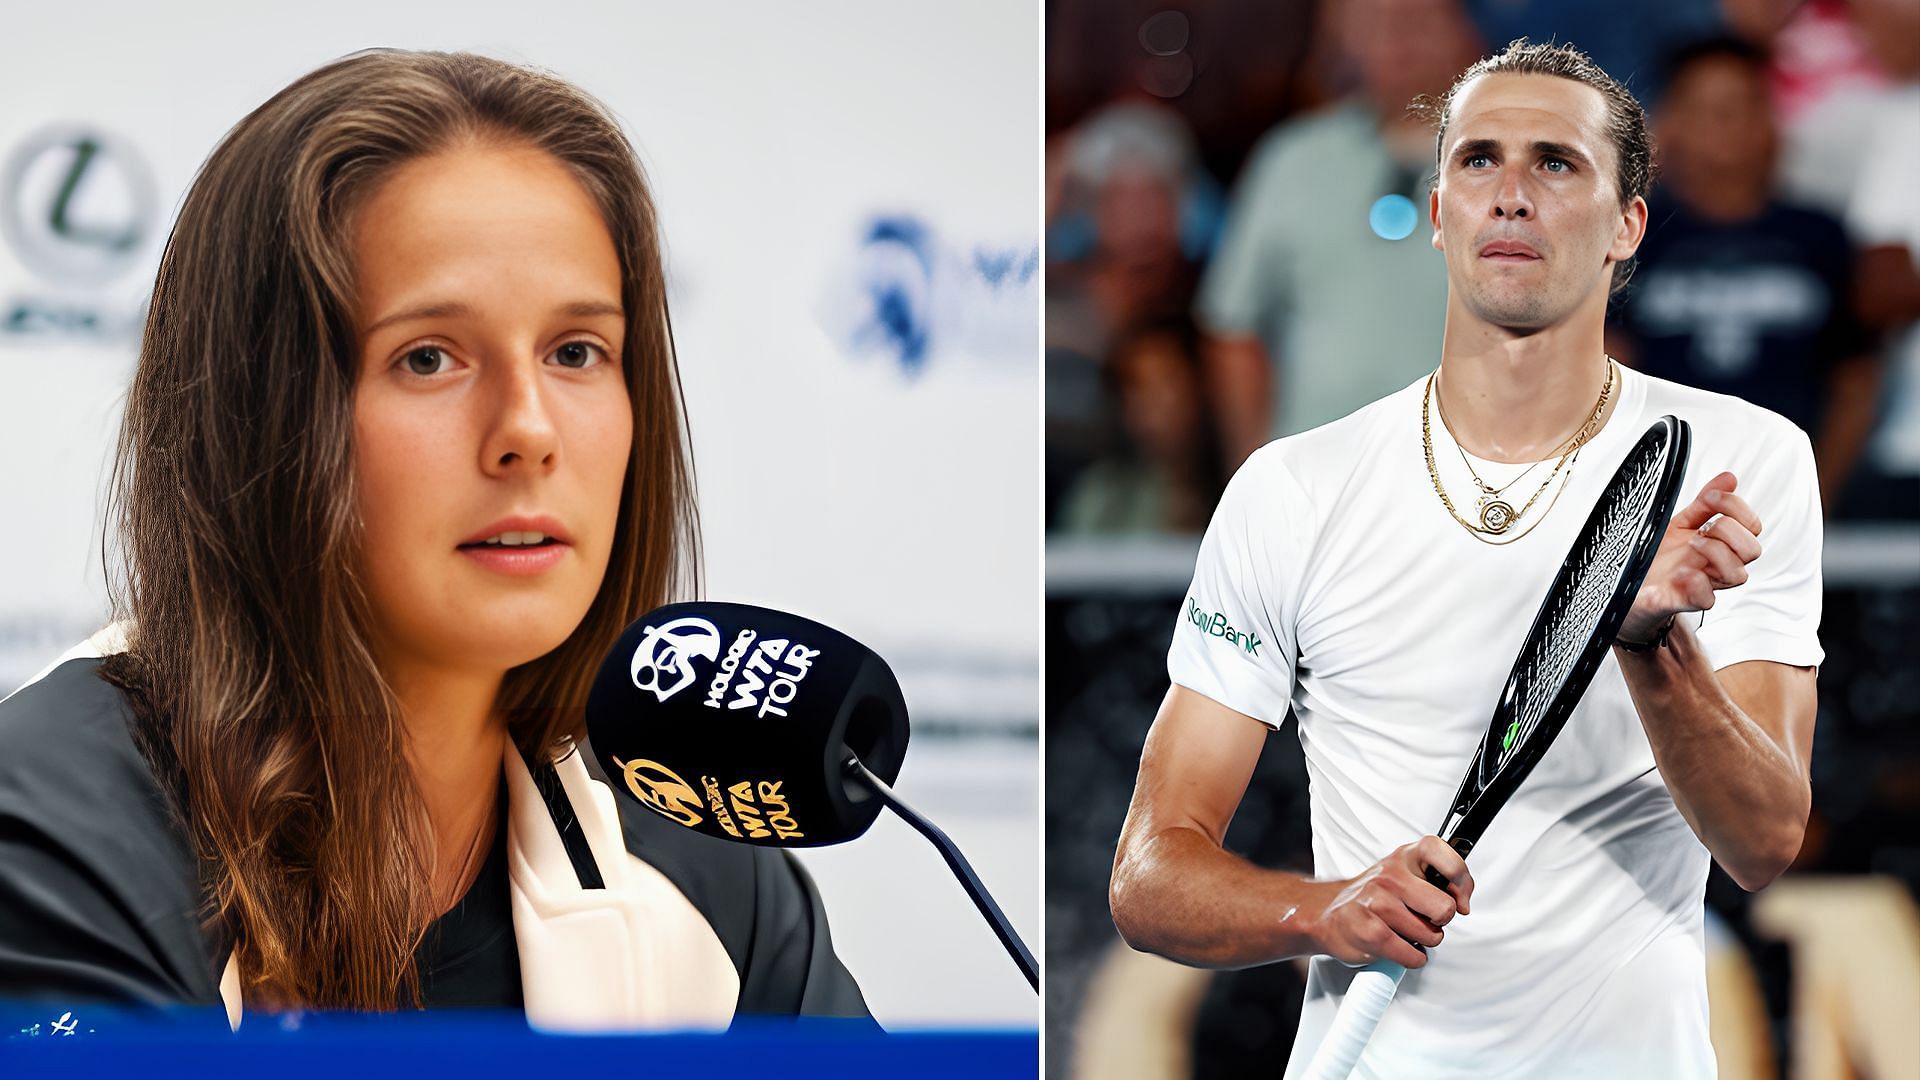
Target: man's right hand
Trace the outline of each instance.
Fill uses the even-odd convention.
[[[1329,954],[1349,963],[1367,963],[1384,955],[1414,969],[1425,959],[1409,941],[1431,946],[1441,940],[1440,926],[1468,908],[1473,885],[1462,858],[1441,840],[1431,836],[1397,850],[1351,881],[1311,879],[1292,872],[1256,866],[1222,847],[1225,832],[1246,790],[1269,731],[1268,725],[1178,684],[1172,687],[1147,737],[1134,796],[1117,847],[1109,898],[1116,928],[1129,946],[1199,968],[1238,969],[1298,956]],[[1429,866],[1449,879],[1446,891],[1425,882]]]
[[[1442,929],[1457,914],[1469,913],[1473,882],[1463,858],[1444,841],[1431,835],[1396,849],[1367,870],[1344,882],[1332,882],[1339,888],[1318,919],[1315,936],[1320,951],[1350,965],[1363,965],[1384,957],[1412,970],[1422,967],[1428,959],[1422,949],[1438,945],[1444,937]],[[1425,879],[1430,866],[1448,881],[1444,891]]]

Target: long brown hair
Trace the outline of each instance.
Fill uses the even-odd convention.
[[[433,835],[404,754],[405,734],[397,701],[370,652],[353,461],[353,396],[358,366],[350,229],[354,210],[394,167],[470,138],[531,145],[562,161],[596,202],[619,256],[627,328],[623,351],[635,435],[608,571],[590,610],[561,647],[508,673],[498,702],[522,753],[555,755],[582,732],[586,692],[605,648],[642,612],[697,587],[698,537],[691,466],[654,209],[634,151],[605,107],[556,77],[476,55],[376,50],[352,55],[300,78],[237,124],[206,161],[186,197],[159,267],[111,480],[110,531],[117,531],[124,561],[111,585],[116,616],[130,622],[128,651],[107,660],[105,675],[130,691],[175,792],[208,881],[206,927],[231,934],[247,1000],[257,1006],[386,1009],[420,1001],[412,954],[435,914],[430,898]]]

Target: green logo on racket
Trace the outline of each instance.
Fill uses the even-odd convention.
[[[1520,725],[1518,719],[1510,722],[1509,726],[1504,734],[1501,746],[1503,753],[1509,750],[1512,744],[1519,732]]]

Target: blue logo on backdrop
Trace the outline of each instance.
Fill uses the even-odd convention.
[[[1038,245],[1008,246],[976,244],[965,250],[940,240],[925,221],[909,214],[877,215],[863,229],[852,268],[853,288],[837,290],[852,295],[832,306],[829,316],[850,355],[884,355],[909,377],[920,375],[937,355],[949,350],[983,356],[1034,357],[1038,336],[1037,301],[1039,258]]]
[[[925,363],[931,319],[929,302],[933,273],[930,241],[923,225],[913,218],[878,218],[869,228],[862,254],[870,272],[865,283],[871,310],[870,322],[855,331],[854,348],[877,346],[893,354],[908,373],[916,373]]]

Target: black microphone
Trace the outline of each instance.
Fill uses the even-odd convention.
[[[950,837],[892,793],[910,736],[906,706],[898,681],[884,660],[861,643],[816,621],[766,608],[722,602],[691,602],[660,607],[624,630],[596,675],[586,709],[589,742],[611,778],[648,809],[689,828],[728,841],[775,847],[823,846],[853,839],[866,832],[886,805],[934,842],[1036,991],[1039,972],[1032,956]]]

